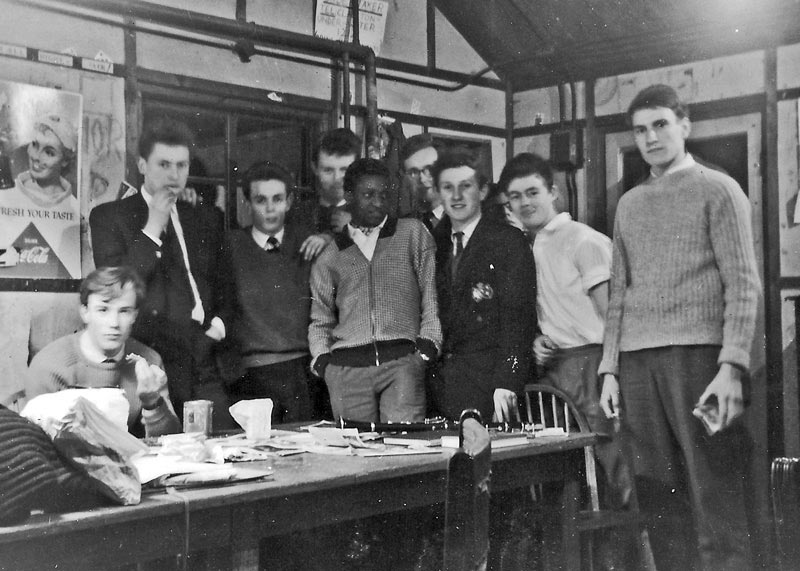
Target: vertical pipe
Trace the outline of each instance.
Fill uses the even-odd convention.
[[[587,202],[587,221],[589,225],[598,230],[611,234],[611,229],[607,227],[608,223],[605,216],[606,208],[606,201],[604,185],[603,164],[599,150],[599,136],[596,125],[595,94],[595,81],[592,77],[585,81],[585,142]]]
[[[125,84],[124,88],[125,92],[126,161],[125,168],[125,180],[138,188],[139,180],[136,151],[142,125],[142,115],[141,94],[138,87],[137,70],[137,41],[136,32],[132,27],[126,27],[124,32]],[[134,24],[133,18],[127,16],[124,21],[129,26]]]
[[[353,37],[352,42],[357,45],[360,44],[360,19],[359,0],[351,0],[350,4],[351,6]]]
[[[351,97],[350,84],[350,63],[349,54],[346,50],[342,55],[342,110],[344,118],[344,126],[350,129],[351,116],[350,101]]]
[[[332,58],[331,75],[331,98],[332,106],[329,119],[329,125],[322,130],[332,129],[338,126],[340,118],[342,114],[341,80],[340,77],[339,60],[335,58]]]
[[[505,118],[506,160],[508,161],[512,159],[514,155],[514,101],[513,97],[514,93],[511,81],[510,80],[505,82]]]
[[[367,114],[367,118],[365,128],[365,140],[367,148],[378,148],[378,116],[377,93],[376,59],[373,51],[364,60],[366,82]]]
[[[436,69],[436,33],[435,20],[436,12],[433,0],[427,0],[426,11],[426,30],[427,52],[427,65],[428,71],[432,71]]]
[[[798,383],[798,379],[784,379],[782,364],[782,344],[780,274],[780,234],[779,163],[777,68],[777,48],[765,49],[764,66],[765,104],[762,134],[765,163],[762,167],[764,182],[763,204],[764,286],[767,386],[782,387],[781,391],[767,391],[768,398],[772,395],[773,402],[768,402],[767,409],[775,411],[795,411],[798,403],[786,406],[782,399],[786,390],[783,383]],[[785,455],[795,455],[799,454],[797,434],[798,418],[782,418],[779,413],[767,415],[767,441],[769,445],[768,456]]]

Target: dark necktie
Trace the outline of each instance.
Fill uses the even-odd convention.
[[[464,233],[459,231],[452,234],[452,238],[454,242],[455,246],[455,253],[452,258],[451,267],[451,277],[455,279],[460,258],[463,253],[464,246],[463,245],[463,240]]]
[[[269,236],[266,245],[266,249],[268,252],[272,252],[276,253],[279,252],[280,242],[273,236]]]

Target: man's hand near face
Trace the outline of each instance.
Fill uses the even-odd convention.
[[[351,214],[347,211],[341,208],[336,208],[331,215],[331,227],[334,232],[341,232],[346,224],[350,222],[351,218]]]
[[[143,231],[150,236],[160,237],[167,227],[169,223],[171,211],[176,201],[176,197],[172,194],[167,192],[158,192],[152,196],[148,209],[148,219]]]

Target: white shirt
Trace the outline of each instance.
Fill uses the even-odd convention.
[[[463,233],[462,239],[461,239],[463,248],[466,249],[467,245],[479,222],[481,217],[480,214],[477,218],[468,224],[459,231]],[[456,253],[456,240],[453,235],[457,232],[455,230],[451,230],[452,253],[455,257]]]
[[[115,362],[119,362],[123,357],[125,347],[123,346],[117,354],[111,357],[107,357],[100,349],[96,347],[89,337],[88,332],[84,331],[79,338],[79,347],[85,358],[89,361],[95,363],[102,363],[111,358]]]
[[[611,257],[611,239],[584,224],[573,221],[568,213],[560,213],[538,232],[532,247],[536,265],[537,281],[537,308],[539,323],[542,330],[558,347],[567,348],[603,343],[604,319],[596,310],[589,293],[592,288],[610,279]]]
[[[372,230],[369,235],[365,235],[360,229],[349,224],[348,227],[349,236],[358,247],[367,260],[371,261],[376,247],[379,235],[388,217],[389,216],[385,216],[381,223]]]
[[[251,234],[254,240],[259,247],[263,249],[267,249],[267,242],[271,235],[263,233],[254,226],[252,228]],[[272,236],[277,240],[279,247],[283,242],[285,231],[285,225],[281,230]]]

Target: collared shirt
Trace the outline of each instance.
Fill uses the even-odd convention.
[[[433,209],[429,212],[436,218],[437,224],[442,218],[444,214],[444,207],[441,203]]]
[[[605,317],[598,314],[589,292],[594,287],[610,279],[611,255],[611,242],[609,238],[584,224],[573,221],[568,213],[559,213],[538,232],[532,248],[536,264],[537,284],[537,313],[542,331],[560,348],[570,348],[590,344],[602,344]]]
[[[252,228],[251,234],[254,240],[259,247],[263,249],[267,249],[267,242],[270,237],[270,235],[262,232],[258,230],[254,225]],[[285,231],[285,225],[280,231],[272,235],[277,241],[277,246],[280,247],[283,242]]]
[[[124,345],[117,354],[111,357],[106,356],[101,350],[94,345],[89,337],[88,332],[84,330],[79,339],[79,343],[80,349],[86,359],[91,362],[96,363],[103,363],[110,359],[118,363],[124,356]]]
[[[479,222],[481,218],[481,214],[477,218],[468,224],[459,231],[463,233],[462,240],[462,245],[465,250],[467,245]],[[456,241],[453,237],[454,231],[451,231],[452,253],[455,257],[456,251]]]
[[[673,164],[663,172],[660,176],[674,173],[685,169],[690,168],[695,165],[695,161],[692,156],[687,152],[685,156],[678,164]],[[655,178],[659,176],[655,174],[651,167],[651,176]]]
[[[366,258],[371,261],[375,250],[380,232],[389,216],[385,216],[381,223],[372,230],[369,235],[365,235],[360,229],[355,227],[351,224],[347,225],[349,236],[358,247]]]

